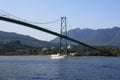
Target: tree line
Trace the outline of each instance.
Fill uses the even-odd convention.
[[[50,47],[44,46],[38,47],[26,45],[21,43],[21,41],[17,40],[15,41],[0,41],[0,55],[48,55],[55,54],[59,53],[59,46],[51,46],[53,47],[49,46]],[[120,56],[120,48],[114,47],[97,47],[100,49],[103,51],[104,51],[104,53],[99,51],[94,50],[83,46],[75,46],[73,45],[71,49],[67,49],[67,54],[69,55],[71,53],[76,53],[75,56]]]

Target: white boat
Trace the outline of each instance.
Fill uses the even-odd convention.
[[[67,55],[66,55],[54,54],[55,55],[51,55],[51,59],[62,59],[67,57]]]

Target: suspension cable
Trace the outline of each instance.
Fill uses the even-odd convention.
[[[55,23],[60,21],[60,19],[52,20],[53,21],[44,22],[40,23],[42,22],[37,22],[24,19],[16,16],[5,11],[1,9],[0,10],[1,11],[0,14],[3,16],[11,17],[10,16],[16,19],[27,22],[35,24],[48,24]],[[1,14],[3,13],[5,13],[6,14]],[[2,13],[1,13],[1,12],[2,12]]]

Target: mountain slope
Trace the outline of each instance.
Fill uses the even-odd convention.
[[[94,46],[119,46],[120,48],[120,28],[118,27],[112,27],[114,28],[100,29],[95,30],[89,29],[78,29],[80,28],[73,29],[68,31],[68,36],[75,39],[88,44]],[[59,42],[59,38],[58,37],[54,39],[50,42]],[[68,43],[70,43],[69,41]]]
[[[26,35],[22,35],[14,33],[6,32],[0,31],[0,41],[13,41],[17,40],[21,41],[22,44],[24,44],[32,46],[37,46],[50,45],[50,43],[46,41],[41,41]]]

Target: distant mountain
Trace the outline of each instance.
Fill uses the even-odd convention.
[[[94,46],[116,46],[120,47],[120,28],[118,27],[112,27],[114,28],[100,29],[95,30],[91,29],[82,29],[78,28],[74,29],[68,31],[68,36],[75,39],[88,44]],[[59,38],[58,37],[54,39],[50,42],[55,42],[55,43],[59,42]]]
[[[32,46],[47,46],[52,45],[50,42],[44,41],[39,40],[26,35],[23,35],[15,33],[6,32],[0,31],[0,41],[14,41],[18,40],[23,44],[29,45]]]

